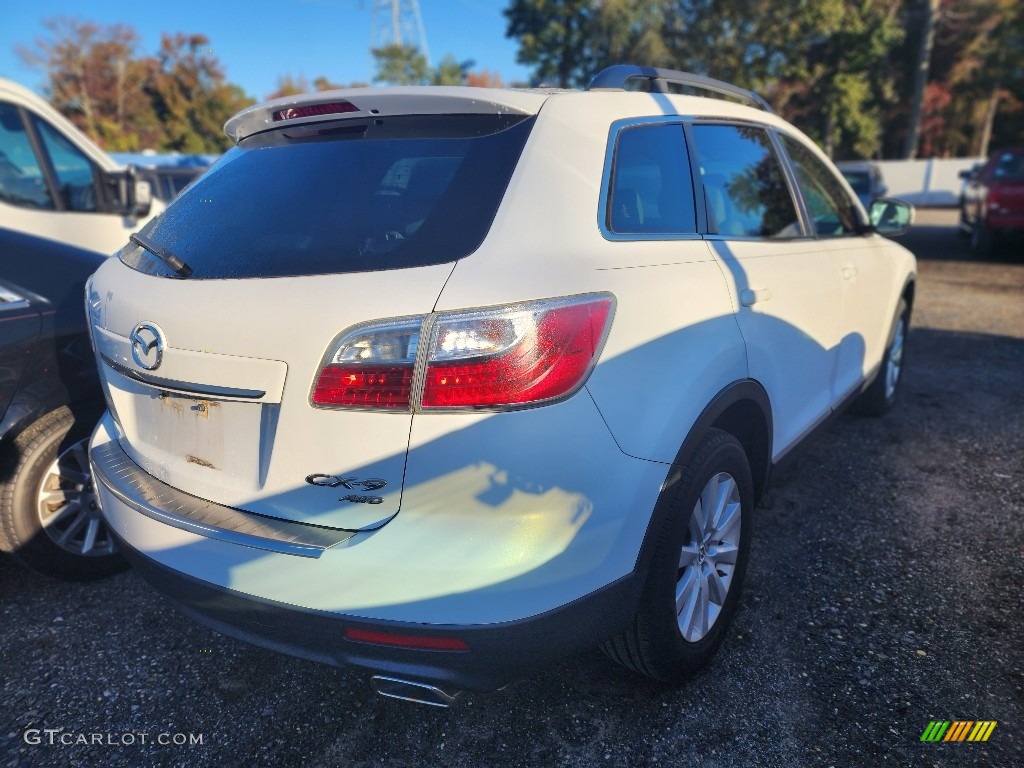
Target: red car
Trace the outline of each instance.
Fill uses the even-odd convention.
[[[961,198],[961,229],[971,237],[972,248],[978,255],[988,255],[1001,245],[1006,236],[1024,231],[1024,146],[1002,150],[993,154],[977,172],[965,172],[967,182]]]

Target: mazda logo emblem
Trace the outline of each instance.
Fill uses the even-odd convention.
[[[129,337],[133,359],[138,366],[146,370],[155,370],[161,365],[165,342],[163,333],[158,326],[150,322],[140,322],[132,331]]]

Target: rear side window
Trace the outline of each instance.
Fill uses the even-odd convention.
[[[833,172],[803,144],[787,136],[783,136],[782,141],[791,159],[794,171],[817,235],[821,237],[832,237],[858,233],[859,228],[854,204]]]
[[[478,249],[490,227],[535,119],[516,115],[461,115],[453,116],[403,116],[297,126],[261,133],[242,141],[141,231],[149,240],[183,260],[192,270],[192,279],[270,277],[370,271],[446,263],[462,258]],[[141,271],[169,276],[170,272],[148,252],[130,243],[121,252],[122,262]]]
[[[692,132],[700,164],[708,221],[709,231],[726,236],[773,238],[790,238],[802,235],[794,202],[779,161],[772,149],[767,132],[763,129],[751,126],[703,124],[693,126]]]
[[[637,126],[624,129],[618,134],[614,155],[612,177],[606,224],[610,231],[620,234],[694,234],[696,229],[693,187],[682,125]]]

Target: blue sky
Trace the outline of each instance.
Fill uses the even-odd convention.
[[[225,69],[228,80],[241,86],[247,93],[260,101],[275,89],[279,75],[304,76],[310,81],[321,74],[336,82],[370,81],[374,70],[369,52],[373,0],[172,0],[163,3],[150,0],[95,0],[91,4],[76,0],[3,0],[0,12],[0,74],[41,93],[45,80],[44,72],[24,65],[15,51],[18,45],[30,46],[46,32],[42,21],[57,16],[75,17],[104,25],[118,23],[132,26],[141,37],[138,53],[146,56],[158,51],[161,32],[201,33],[209,37],[214,54]],[[429,51],[435,64],[448,52],[460,60],[473,59],[477,70],[497,71],[506,82],[528,79],[529,71],[516,63],[517,42],[504,38],[505,22],[502,12],[509,0],[419,0]]]

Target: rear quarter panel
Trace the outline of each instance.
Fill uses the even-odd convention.
[[[618,303],[604,351],[586,386],[622,451],[642,459],[671,462],[698,415],[718,391],[747,374],[744,350],[727,284],[720,264],[700,239],[611,242],[602,235],[599,224],[601,188],[612,123],[627,117],[656,115],[672,109],[672,104],[651,94],[583,94],[557,96],[545,103],[491,230],[479,251],[458,263],[439,299],[438,310],[445,310],[599,291],[612,291]]]

